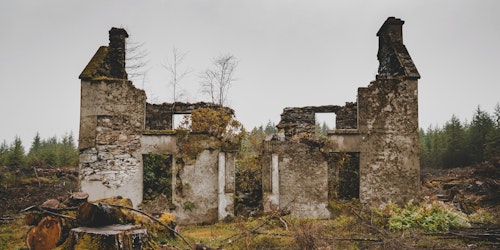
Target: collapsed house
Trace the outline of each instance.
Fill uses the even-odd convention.
[[[264,142],[264,151],[261,155],[263,199],[264,209],[288,209],[294,217],[327,218],[331,216],[327,201],[337,198],[358,198],[364,203],[374,206],[389,202],[403,203],[417,196],[419,189],[418,105],[417,84],[420,76],[403,43],[402,32],[403,20],[389,17],[378,32],[379,42],[378,59],[380,63],[377,78],[366,87],[358,89],[357,103],[349,102],[344,106],[331,105],[315,107],[285,108],[278,126],[280,133]],[[180,130],[173,130],[173,115],[189,114],[201,108],[226,109],[210,103],[175,103],[153,104],[147,103],[145,92],[134,87],[125,70],[125,39],[129,36],[124,29],[112,28],[109,32],[109,46],[100,47],[81,74],[81,107],[79,139],[79,170],[81,190],[89,193],[91,199],[119,196],[130,197],[135,207],[143,201],[144,189],[144,163],[156,160],[155,155],[162,156],[157,164],[165,166],[163,178],[170,179],[171,189],[163,207],[172,209],[178,223],[211,223],[234,215],[235,173],[235,155],[239,148],[238,143],[228,144],[209,133],[185,133]],[[337,126],[323,138],[314,138],[316,113],[335,113]]]
[[[143,201],[144,187],[150,183],[144,183],[144,162],[153,155],[160,155],[161,163],[166,167],[163,178],[171,178],[171,190],[164,205],[165,209],[171,209],[179,223],[212,223],[233,214],[235,163],[234,157],[238,147],[227,147],[220,143],[220,139],[206,133],[183,133],[172,129],[174,114],[189,114],[195,110],[202,108],[218,109],[223,107],[207,103],[176,103],[150,104],[146,102],[145,92],[134,87],[131,81],[127,80],[127,74],[125,70],[125,39],[129,36],[124,29],[112,28],[109,32],[109,46],[103,46],[99,48],[79,77],[81,81],[81,107],[79,141],[79,177],[81,190],[89,193],[89,199],[95,199],[116,196],[130,197],[135,207]]]
[[[361,202],[374,207],[389,202],[404,203],[416,197],[419,192],[420,183],[419,179],[418,106],[418,80],[420,76],[403,42],[402,29],[403,21],[390,16],[378,31],[379,47],[377,57],[379,61],[378,76],[366,87],[358,88],[357,103],[348,102],[344,107],[335,105],[297,108],[285,108],[281,116],[281,121],[277,126],[281,133],[266,141],[262,162],[262,177],[265,210],[280,209],[289,210],[294,217],[329,218],[331,214],[327,204],[329,200],[337,198],[359,198]],[[335,129],[328,131],[326,138],[315,138],[315,113],[332,113],[336,118]]]

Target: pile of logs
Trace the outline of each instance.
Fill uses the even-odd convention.
[[[25,223],[32,226],[26,236],[26,243],[29,249],[51,249],[55,248],[62,249],[160,249],[150,236],[169,237],[179,236],[184,240],[174,229],[173,214],[165,213],[156,218],[141,211],[132,208],[132,203],[129,198],[115,197],[89,202],[87,192],[73,193],[64,203],[54,199],[49,200],[38,206],[32,206],[22,210],[25,214]]]

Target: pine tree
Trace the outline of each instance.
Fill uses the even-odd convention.
[[[495,107],[494,113],[493,115],[494,123],[494,127],[486,136],[485,156],[488,160],[489,159],[500,157],[500,105],[498,102]]]
[[[41,153],[41,157],[44,164],[47,165],[55,167],[55,166],[59,166],[59,155],[60,148],[58,144],[57,138],[58,137],[54,136],[50,138],[42,141]]]
[[[42,164],[41,154],[41,150],[42,144],[41,139],[38,132],[34,138],[30,149],[28,155],[28,164],[32,166],[38,166]]]
[[[269,135],[277,133],[278,131],[275,124],[273,123],[269,120],[264,130],[264,133],[267,135]]]
[[[476,110],[469,128],[468,143],[469,150],[472,163],[477,163],[481,162],[485,160],[485,149],[487,142],[487,136],[494,128],[494,123],[489,114],[481,110],[479,106]]]
[[[443,163],[445,167],[458,167],[467,165],[467,160],[465,156],[465,152],[464,148],[465,142],[465,136],[464,129],[459,119],[454,115],[453,115],[450,121],[445,125],[444,130],[444,137],[445,149],[443,153]]]
[[[7,140],[3,140],[2,144],[0,146],[0,166],[5,165],[7,156],[9,151],[9,147],[6,141]]]
[[[25,162],[25,152],[20,137],[16,136],[16,137],[10,148],[7,156],[6,165],[10,167],[14,167],[19,168],[23,167]]]
[[[59,165],[57,165],[61,167],[70,166],[74,166],[77,164],[78,158],[78,154],[75,146],[73,136],[71,132],[69,135],[67,135],[63,136],[62,140],[59,146],[60,150],[58,151],[59,155],[58,157],[59,161]]]

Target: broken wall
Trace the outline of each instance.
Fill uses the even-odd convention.
[[[418,80],[420,76],[403,42],[402,33],[403,21],[390,16],[377,33],[379,40],[379,49],[377,56],[379,63],[379,71],[375,81],[371,82],[366,88],[358,88],[357,103],[346,103],[344,107],[330,105],[317,107],[285,108],[281,116],[281,120],[277,127],[284,133],[284,139],[277,135],[265,143],[268,148],[263,153],[262,169],[264,196],[265,209],[293,207],[292,213],[301,216],[324,216],[319,212],[325,201],[324,193],[326,181],[332,173],[325,172],[325,162],[332,163],[325,155],[332,153],[355,155],[355,164],[359,164],[359,197],[362,202],[372,206],[377,206],[388,202],[405,203],[418,195],[420,185],[419,176],[418,105]],[[336,129],[329,131],[326,138],[314,138],[315,113],[332,112],[336,114]],[[308,211],[309,215],[302,215],[302,203],[307,203],[309,208],[317,208]],[[319,186],[311,186],[309,176],[315,176],[313,182],[317,182]],[[350,187],[349,183],[344,182],[343,186]],[[304,187],[300,190],[296,190],[296,186]],[[356,167],[349,172],[356,173]],[[321,154],[317,154],[317,148]],[[296,197],[287,198],[291,195]]]
[[[136,207],[142,200],[142,158],[140,152],[141,145],[140,140],[144,124],[144,118],[145,110],[144,105],[146,98],[144,91],[136,89],[130,81],[118,79],[82,80],[81,87],[81,112],[79,144],[80,154],[79,158],[80,188],[84,191],[89,193],[89,199],[95,199],[126,194]]]
[[[169,130],[176,129],[173,126],[173,115],[180,114],[191,114],[191,112],[197,109],[203,108],[216,109],[220,109],[222,108],[228,110],[230,114],[234,114],[234,111],[231,109],[226,107],[222,107],[216,104],[203,102],[192,103],[178,102],[172,103],[153,104],[147,103],[146,106],[146,130]]]
[[[355,129],[357,126],[357,103],[347,102],[345,106],[330,105],[318,106],[295,107],[291,108],[284,108],[280,121],[276,127],[283,132],[286,138],[292,138],[293,136],[306,137],[312,135],[314,135],[316,126],[316,113],[336,113],[336,129]]]
[[[79,76],[81,80],[81,106],[79,142],[80,155],[79,162],[80,189],[89,193],[90,200],[115,196],[125,196],[131,199],[135,207],[143,201],[143,155],[152,154],[164,154],[171,155],[172,163],[172,197],[168,197],[173,204],[174,212],[179,223],[212,223],[233,215],[235,162],[233,149],[225,147],[220,138],[216,138],[207,134],[195,134],[188,131],[172,131],[172,115],[177,114],[188,114],[199,108],[208,108],[219,109],[224,107],[208,103],[179,103],[147,104],[145,92],[134,87],[132,82],[128,81],[125,69],[125,39],[129,36],[124,29],[112,28],[109,32],[109,46],[101,46]],[[169,203],[164,205],[162,212],[172,208]],[[232,109],[224,108],[228,110],[233,114]]]
[[[420,183],[419,178],[420,174],[418,132],[418,107],[417,80],[381,79],[373,82],[366,88],[360,88],[358,92],[359,112],[359,127],[363,134],[361,146],[360,167],[360,200],[369,204],[376,205],[392,202],[402,204],[414,198],[419,191]]]
[[[330,218],[330,212],[328,209],[328,164],[327,159],[318,146],[310,146],[303,143],[295,142],[270,141],[266,143],[266,154],[269,157],[262,157],[263,192],[264,206],[265,211],[278,210],[276,209],[290,211],[292,216],[304,218]]]
[[[172,197],[168,197],[172,202],[172,211],[176,217],[176,222],[182,224],[207,223],[214,223],[229,216],[234,216],[235,157],[234,153],[221,151],[220,142],[217,138],[204,134],[187,133],[187,131],[167,132],[163,134],[158,131],[151,133],[146,132],[141,139],[142,147],[142,154],[167,154],[172,155]],[[166,203],[165,210],[170,206]]]

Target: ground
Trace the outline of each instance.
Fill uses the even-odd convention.
[[[500,222],[497,216],[500,212],[500,161],[492,163],[484,163],[474,167],[450,169],[422,169],[422,183],[421,200],[425,202],[443,202],[461,211],[470,218],[469,226],[464,228],[453,228],[443,231],[431,232],[416,228],[401,230],[394,230],[388,226],[387,217],[381,216],[378,211],[365,209],[357,200],[332,202],[330,208],[335,216],[329,220],[309,220],[290,218],[283,210],[248,218],[237,217],[230,221],[217,223],[213,225],[202,225],[178,226],[178,230],[192,246],[196,242],[209,246],[227,249],[351,249],[366,248],[370,249],[391,248],[405,249],[412,248],[481,249],[500,248]],[[23,224],[23,215],[18,212],[27,207],[40,204],[47,199],[55,198],[64,201],[70,192],[77,190],[77,180],[76,169],[70,169],[44,169],[37,172],[38,178],[32,173],[11,173],[3,176],[0,188],[0,249],[24,249],[24,236],[30,227]],[[163,244],[183,249],[188,245],[180,240],[173,240],[166,237],[154,239]]]

